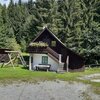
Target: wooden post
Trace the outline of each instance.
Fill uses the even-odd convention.
[[[67,56],[66,62],[67,66],[66,64],[67,68],[67,72],[69,72],[69,56]]]
[[[61,54],[59,54],[59,63],[61,63]]]
[[[23,57],[19,51],[5,51],[8,55],[10,61],[7,63],[2,66],[4,66],[9,64],[10,62],[12,65],[14,69],[14,61],[18,58],[19,58],[23,66],[27,66],[25,61]],[[11,54],[15,54],[12,56],[11,58]],[[16,57],[13,57],[14,56]]]
[[[31,63],[31,55],[30,53],[29,62],[29,70],[33,70],[32,69],[31,66],[32,68]]]
[[[11,58],[11,55],[8,53],[9,58],[12,65],[15,70],[15,68],[13,62]]]

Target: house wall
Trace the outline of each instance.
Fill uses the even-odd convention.
[[[50,70],[57,71],[57,69],[59,66],[59,62],[57,62],[50,57],[46,54],[32,54],[33,58],[33,61],[32,66],[33,64],[32,69],[36,69],[35,68],[34,66],[40,64],[42,64],[42,56],[48,56],[48,64],[52,65],[51,66]]]

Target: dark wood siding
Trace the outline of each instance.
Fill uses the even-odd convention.
[[[69,67],[71,70],[82,69],[82,68],[84,65],[84,59],[80,56],[69,49],[67,48],[56,38],[55,37],[53,34],[54,33],[52,33],[47,29],[46,29],[34,40],[32,41],[35,42],[42,42],[40,41],[48,43],[49,47],[59,54],[63,55],[62,56],[62,62],[64,62],[64,70],[66,70],[66,61],[68,55],[69,57]],[[52,41],[56,41],[56,46],[55,47],[51,45]]]
[[[4,63],[3,62],[7,63],[9,60],[9,58],[7,52],[4,52],[8,50],[9,52],[9,49],[0,49],[0,63]]]

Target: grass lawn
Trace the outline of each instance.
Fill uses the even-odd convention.
[[[83,82],[87,84],[91,84],[94,92],[98,94],[100,94],[100,83],[92,82],[88,80],[80,80],[76,77],[80,77],[82,76],[96,73],[100,73],[100,68],[89,68],[87,69],[83,72],[74,72],[72,73],[68,72],[67,74],[67,72],[63,74],[57,74],[56,72],[52,72],[36,71],[30,71],[26,69],[25,69],[22,67],[16,67],[14,70],[13,67],[3,67],[5,68],[0,68],[0,83],[4,85],[15,82],[27,82],[31,83],[35,82],[33,83],[40,81],[51,80],[55,80],[59,79],[57,80],[62,80],[70,82],[74,81],[79,82]]]
[[[63,74],[58,74],[54,72],[47,72],[41,71],[43,72],[39,71],[30,71],[26,69],[25,69],[22,67],[17,67],[14,69],[11,67],[5,67],[7,68],[3,67],[5,68],[0,68],[0,81],[5,80],[13,80],[11,79],[15,80],[30,81],[37,81],[41,80],[39,81],[49,80],[53,80],[58,79],[68,81],[78,81],[77,77],[78,77],[90,74],[96,73],[100,73],[100,68],[93,68],[87,69],[83,72],[74,72],[72,73],[68,72],[67,74],[67,72]]]

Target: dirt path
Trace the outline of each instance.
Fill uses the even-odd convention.
[[[78,79],[85,80],[89,80],[93,82],[100,82],[100,73],[98,73],[94,74],[86,75],[82,77],[78,77]]]
[[[59,80],[57,81],[48,81],[42,82],[35,84],[32,83],[32,84],[27,83],[13,84],[5,86],[1,86],[0,84],[0,100],[99,100],[100,97],[99,96],[94,94],[91,92],[89,92],[89,91],[90,86],[88,85],[82,84],[84,83],[68,82],[70,83],[63,81],[59,81]],[[90,99],[87,99],[88,98]]]

